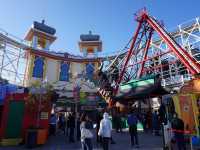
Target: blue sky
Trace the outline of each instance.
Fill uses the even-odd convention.
[[[161,20],[163,20],[166,27],[171,28],[183,22],[199,16],[200,14],[198,10],[200,5],[200,0],[130,0],[1,0],[0,11],[0,27],[12,34],[17,36],[23,38],[34,20],[41,21],[43,18],[49,26],[55,27],[57,31],[56,35],[57,39],[52,46],[51,49],[58,51],[66,51],[70,53],[77,54],[79,53],[78,43],[80,34],[87,33],[90,29],[94,33],[100,35],[103,42],[103,49],[104,53],[109,53],[123,48],[134,32],[137,23],[134,19],[134,13],[141,8],[145,7],[149,10],[150,14]]]

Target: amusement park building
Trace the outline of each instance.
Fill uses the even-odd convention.
[[[49,50],[51,44],[56,40],[56,35],[55,37],[56,30],[44,24],[45,23],[34,22],[33,25],[26,35],[25,40],[29,41],[34,49],[27,49],[26,54],[27,59],[24,84],[27,88],[35,83],[42,84],[42,82],[47,82],[53,85],[55,89],[57,89],[61,97],[64,97],[70,99],[74,99],[74,88],[79,85],[80,89],[80,98],[84,100],[88,100],[93,103],[100,98],[97,95],[97,90],[95,84],[96,80],[96,72],[101,60],[97,59],[98,53],[102,51],[102,43],[99,35],[93,35],[90,30],[89,34],[84,34],[80,36],[79,46],[83,56],[74,56],[68,53],[57,53]]]

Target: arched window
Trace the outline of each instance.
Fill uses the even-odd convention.
[[[89,63],[87,64],[86,65],[86,75],[89,80],[92,80],[93,78],[94,68],[94,64],[93,63]]]
[[[34,64],[32,77],[41,78],[43,77],[43,72],[44,58],[39,56],[35,56]]]
[[[69,63],[61,62],[60,69],[60,75],[59,80],[62,81],[69,81],[69,70],[70,64]]]

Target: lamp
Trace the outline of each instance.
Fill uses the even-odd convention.
[[[39,95],[40,93],[39,100],[38,112],[37,123],[37,127],[41,126],[40,125],[40,118],[41,110],[42,100],[41,102],[42,98],[42,94],[43,94],[45,89],[43,89],[43,85],[47,84],[47,78],[43,79],[45,80],[41,79],[41,80],[39,88]]]

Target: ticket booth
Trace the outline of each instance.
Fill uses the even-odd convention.
[[[190,131],[193,135],[195,135],[199,136],[200,132],[199,130],[200,126],[200,78],[198,77],[184,84],[179,93],[173,96],[173,101],[175,106],[175,110],[178,114],[179,118],[180,117],[183,121],[184,119],[185,129]]]

